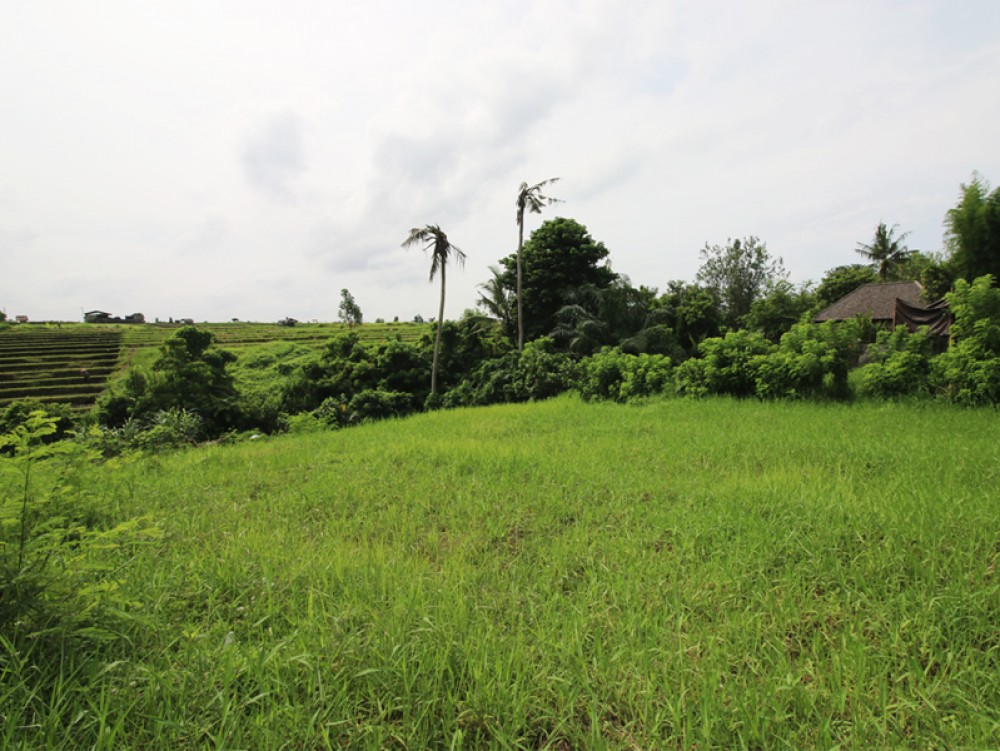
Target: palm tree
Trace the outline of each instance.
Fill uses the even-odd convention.
[[[441,288],[440,303],[432,365],[431,388],[432,396],[437,394],[437,376],[445,306],[445,286],[446,268],[449,258],[453,257],[460,265],[464,265],[466,256],[460,249],[450,243],[445,232],[436,225],[425,225],[424,227],[411,229],[408,238],[401,244],[404,249],[416,244],[423,244],[423,249],[430,252],[432,260],[429,280],[433,281],[436,274],[440,271]]]
[[[477,306],[482,309],[490,316],[499,320],[505,333],[509,336],[511,332],[513,318],[511,308],[512,299],[509,292],[503,282],[503,273],[496,265],[488,267],[492,275],[488,281],[478,285],[481,290],[477,302]]]
[[[873,266],[877,267],[880,282],[887,281],[889,271],[902,263],[912,252],[902,243],[910,233],[904,233],[896,238],[892,236],[898,225],[888,228],[884,222],[880,222],[876,227],[874,239],[871,244],[858,243],[857,252],[871,261]]]
[[[559,181],[558,177],[545,180],[531,186],[522,181],[519,189],[516,203],[517,209],[517,221],[519,229],[519,236],[517,254],[517,285],[516,289],[518,329],[518,351],[522,351],[524,344],[524,324],[522,298],[522,257],[524,226],[524,214],[526,209],[533,213],[540,213],[543,206],[550,205],[559,201],[559,199],[544,196],[541,191],[546,185]]]

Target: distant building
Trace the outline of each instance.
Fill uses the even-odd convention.
[[[14,320],[18,323],[28,323],[29,320],[27,315],[16,315]]]
[[[145,323],[145,316],[141,313],[134,313],[122,318],[115,317],[108,312],[97,310],[84,313],[84,320],[86,323],[105,324],[141,324]]]

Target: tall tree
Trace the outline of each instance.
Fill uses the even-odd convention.
[[[431,254],[431,265],[429,278],[432,282],[436,274],[440,271],[441,291],[431,375],[431,393],[433,398],[437,393],[437,380],[440,349],[445,307],[446,269],[449,260],[453,258],[460,265],[464,265],[466,257],[463,251],[451,244],[445,232],[438,225],[426,225],[421,228],[412,228],[406,240],[402,243],[402,247],[406,248],[423,243],[423,249]]]
[[[522,182],[519,188],[516,204],[517,208],[517,222],[519,231],[517,255],[517,284],[516,288],[518,332],[518,351],[523,350],[525,333],[524,324],[522,272],[522,251],[524,243],[524,215],[526,210],[532,213],[540,213],[543,206],[551,205],[559,200],[542,194],[542,190],[545,186],[558,181],[557,177],[545,180],[530,186],[526,182]]]
[[[719,336],[722,323],[722,312],[719,306],[717,296],[708,288],[678,280],[668,282],[666,291],[658,300],[660,310],[667,314],[669,323],[682,345],[692,353],[705,338]]]
[[[960,202],[947,213],[945,221],[945,240],[958,274],[968,281],[989,273],[1000,280],[1000,187],[991,191],[989,182],[974,172],[971,184],[962,184]]]
[[[571,293],[587,285],[602,289],[609,287],[616,277],[606,262],[608,251],[606,247],[592,238],[585,226],[572,219],[562,217],[544,221],[524,244],[522,264],[523,284],[520,299],[522,313],[517,317],[527,340],[549,334],[555,326],[555,314],[564,305],[573,302]],[[504,285],[509,289],[516,289],[518,258],[512,254],[502,260]]]
[[[703,262],[696,276],[697,280],[712,290],[717,297],[726,324],[732,327],[738,326],[742,317],[748,314],[754,301],[768,293],[776,283],[787,277],[781,258],[773,258],[766,249],[766,245],[756,237],[751,236],[741,240],[729,240],[725,246],[706,246],[699,252]]]
[[[878,282],[878,276],[871,266],[864,264],[850,264],[836,267],[827,271],[816,290],[818,304],[825,308],[863,285]]]
[[[339,317],[340,321],[352,327],[356,325],[360,325],[363,321],[363,315],[361,310],[355,299],[348,289],[345,288],[341,290],[341,300],[339,308]]]
[[[857,252],[864,257],[869,259],[877,270],[880,282],[887,282],[890,272],[899,267],[909,256],[912,252],[902,243],[910,233],[904,233],[894,238],[894,233],[898,225],[888,228],[884,222],[880,222],[877,226],[873,240],[870,244],[858,243]]]

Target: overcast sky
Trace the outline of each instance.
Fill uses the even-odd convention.
[[[546,218],[572,216],[609,248],[613,269],[648,287],[695,276],[702,246],[756,234],[784,261],[793,281],[818,280],[828,268],[861,260],[854,248],[871,240],[877,222],[898,223],[912,249],[941,251],[943,218],[974,170],[1000,184],[1000,3],[995,0],[770,0],[708,0],[300,1],[0,0],[0,309],[37,319],[80,320],[82,309],[208,320],[336,319],[341,287],[351,289],[367,319],[437,315],[438,286],[428,283],[429,258],[399,246],[411,227],[438,223],[468,256],[466,268],[448,274],[448,318],[472,306],[489,265],[516,249],[515,196],[519,183],[561,177],[551,193],[565,202],[529,219],[528,232]]]

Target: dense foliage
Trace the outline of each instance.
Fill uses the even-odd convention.
[[[104,432],[94,445],[107,455],[131,448],[159,450],[250,431],[272,433],[309,426],[342,426],[434,408],[540,399],[573,389],[588,399],[626,400],[654,395],[706,396],[720,394],[744,398],[937,398],[972,405],[1000,404],[1000,307],[990,278],[962,279],[972,268],[990,268],[996,208],[1000,195],[976,174],[948,216],[949,257],[909,250],[895,228],[879,222],[873,240],[857,248],[873,265],[850,264],[830,269],[817,286],[789,284],[780,258],[771,255],[763,241],[752,236],[702,248],[698,282],[669,281],[664,290],[638,285],[611,270],[608,249],[575,220],[560,217],[541,223],[517,254],[502,258],[481,290],[481,316],[470,312],[459,322],[436,321],[434,333],[404,340],[397,334],[383,340],[360,336],[361,311],[348,289],[341,290],[341,319],[353,328],[319,348],[289,343],[285,350],[234,352],[218,347],[210,332],[187,326],[162,342],[157,359],[139,359],[100,401],[96,416]],[[879,331],[863,320],[818,326],[811,317],[859,286],[881,278],[924,280],[927,297],[946,292],[954,320],[950,347],[922,332]],[[412,230],[404,245],[420,244],[431,255],[431,278],[441,277],[440,302],[444,302],[446,266],[465,257],[435,224]],[[0,433],[14,430],[41,402],[18,401],[0,412]],[[526,189],[518,213],[553,202],[539,192],[549,181]],[[66,408],[44,407],[59,418],[56,437],[65,437],[80,421]],[[528,343],[518,348],[517,305],[521,306]],[[517,294],[518,254],[523,278],[522,295]]]
[[[571,301],[571,294],[581,288],[590,287],[599,290],[609,287],[616,277],[607,263],[609,252],[603,243],[594,240],[582,224],[567,218],[557,218],[543,223],[525,243],[522,253],[523,305],[524,326],[527,340],[547,335],[556,327],[556,312]],[[517,254],[501,259],[504,269],[503,286],[511,291],[517,289]]]
[[[988,274],[1000,279],[1000,187],[991,191],[989,182],[975,172],[970,183],[961,185],[960,201],[946,216],[947,239],[953,262],[960,276],[968,280]]]
[[[164,410],[184,410],[198,414],[207,437],[216,437],[239,423],[238,395],[227,367],[238,359],[231,352],[213,347],[214,336],[207,331],[186,325],[162,343],[159,357],[148,370],[132,368],[120,391],[113,391],[99,403],[99,416],[102,423],[111,427],[122,427],[129,421],[148,422]]]
[[[724,246],[707,244],[700,252],[702,264],[697,273],[697,280],[711,290],[716,296],[724,322],[731,327],[737,326],[743,317],[749,313],[754,302],[771,291],[773,287],[787,276],[781,257],[773,257],[759,238],[752,236],[742,239],[730,239]]]

